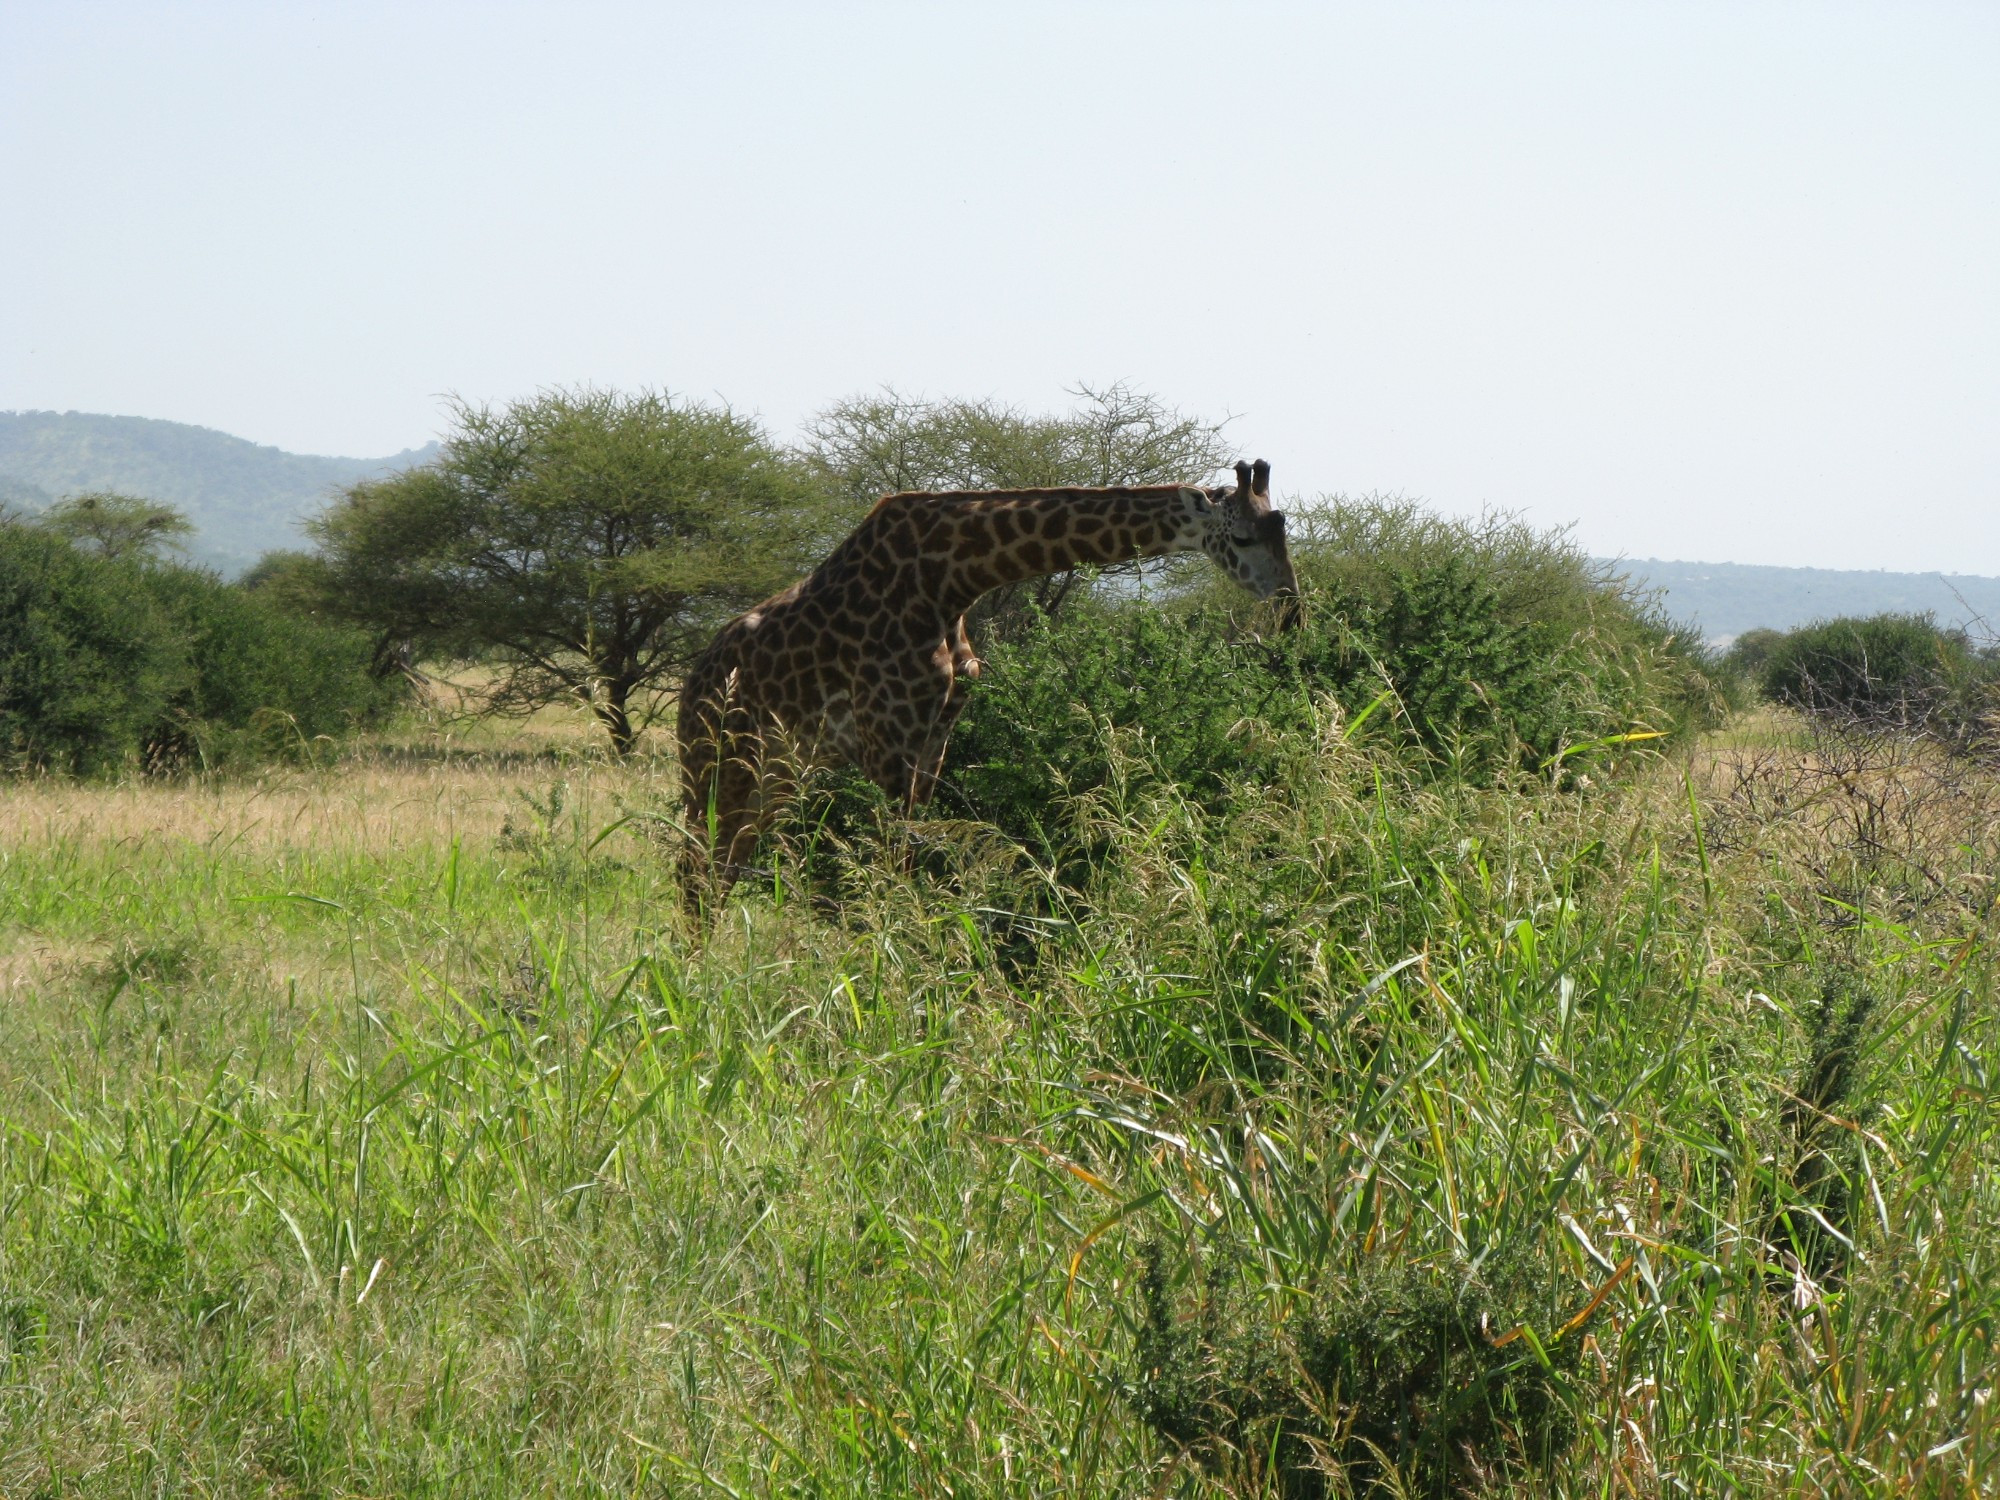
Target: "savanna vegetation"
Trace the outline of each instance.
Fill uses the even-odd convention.
[[[214,574],[158,555],[187,524],[170,508],[118,496],[85,496],[33,524],[0,520],[0,771],[103,773],[120,769],[175,772],[315,754],[393,707],[401,682],[370,673],[368,640],[355,630],[290,609],[271,596],[225,583]]]
[[[1881,614],[1867,617],[1825,619],[1788,632],[1755,631],[1732,647],[1732,664],[1767,698],[1793,708],[1816,721],[1916,734],[1963,751],[1992,748],[1989,731],[2000,685],[2000,654],[1991,643],[1980,647],[1965,629],[1940,627],[1931,615]]]
[[[1561,538],[1371,500],[1294,508],[1305,608],[1297,628],[1179,571],[1075,580],[1005,602],[934,814],[908,824],[838,777],[820,784],[725,906],[696,928],[672,888],[678,795],[663,735],[607,733],[598,698],[571,691],[498,719],[435,679],[317,755],[162,778],[133,756],[0,786],[0,1493],[32,1495],[1350,1495],[1983,1494],[1998,1471],[2000,1110],[1993,957],[2000,786],[1975,737],[1944,741],[1905,721],[1764,703]],[[835,481],[856,453],[916,453],[906,483],[1072,478],[1107,430],[1134,469],[1155,438],[1192,463],[1215,432],[1156,408],[1121,426],[1104,399],[1059,419],[892,400],[840,409],[805,453],[740,447],[773,496],[799,486],[797,546],[857,497]],[[275,562],[236,601],[346,636],[365,682],[385,627],[330,621],[314,582],[340,551]],[[550,489],[470,466],[423,503],[505,517]],[[511,681],[526,657],[429,641],[422,658],[472,687]],[[47,568],[164,569],[16,527]],[[363,486],[335,516],[390,511],[391,491]],[[1042,469],[1002,469],[989,452],[1054,455]]]

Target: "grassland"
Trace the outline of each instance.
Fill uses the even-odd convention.
[[[1262,1346],[1277,1378],[1303,1327],[1395,1268],[1454,1285],[1508,1264],[1535,1268],[1543,1300],[1488,1343],[1546,1368],[1574,1435],[1536,1468],[1519,1433],[1477,1462],[1490,1490],[1528,1494],[1991,1494],[2000,1484],[1994,1337],[2000,1322],[2000,1037],[1993,982],[1994,787],[1915,755],[1850,764],[1764,718],[1676,757],[1491,788],[1428,784],[1332,716],[1279,780],[1213,823],[1147,774],[1141,745],[1108,791],[1070,809],[1090,866],[1065,886],[975,829],[932,826],[809,893],[791,865],[733,899],[705,938],[683,923],[669,873],[671,767],[656,757],[612,765],[566,723],[458,739],[416,729],[355,747],[330,765],[213,781],[13,784],[0,789],[0,1495],[1246,1495],[1284,1492],[1246,1398],[1228,1423],[1229,1348]],[[1197,1437],[1185,1451],[1150,1425],[1173,1401],[1143,1354],[1149,1255],[1187,1329]],[[1343,1393],[1317,1391],[1336,1430]]]

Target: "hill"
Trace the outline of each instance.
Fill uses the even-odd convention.
[[[32,511],[64,496],[90,490],[114,490],[169,503],[187,512],[199,530],[191,549],[195,557],[228,573],[240,571],[267,550],[304,545],[297,521],[320,507],[335,488],[361,478],[426,462],[436,451],[435,443],[379,459],[294,454],[198,426],[146,418],[72,412],[0,411],[0,503]]]
[[[1662,593],[1667,609],[1675,618],[1697,624],[1706,638],[1723,642],[1755,627],[1789,629],[1830,616],[1930,612],[1943,624],[1969,626],[1977,637],[2000,633],[2000,578],[1960,574],[1843,570],[1622,558],[1604,565]]]

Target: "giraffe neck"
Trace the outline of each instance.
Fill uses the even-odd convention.
[[[947,614],[957,614],[992,589],[1084,565],[1106,565],[1201,548],[1206,496],[1184,485],[959,492],[898,496],[884,502],[924,507],[925,553],[945,560],[938,600]]]

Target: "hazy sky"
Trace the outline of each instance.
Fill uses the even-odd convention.
[[[1405,492],[1454,511],[1515,508],[1608,554],[2000,574],[2000,4],[1722,4],[1023,5],[119,5],[3,0],[0,31],[0,408],[70,408],[190,421],[298,451],[373,456],[435,435],[443,392],[496,401],[552,384],[656,385],[756,412],[783,435],[828,400],[880,386],[1057,407],[1075,382],[1129,379],[1196,413],[1233,414],[1242,449],[1273,460],[1280,491]]]

